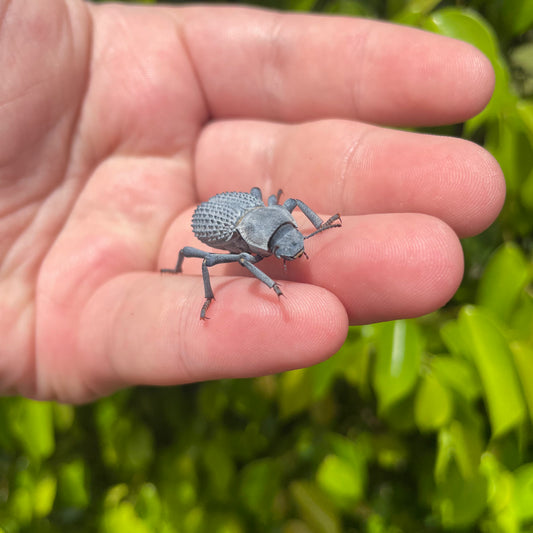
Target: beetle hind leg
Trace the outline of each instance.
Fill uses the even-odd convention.
[[[269,196],[268,201],[268,206],[277,205],[279,205],[279,201],[281,196],[283,193],[282,189],[279,189],[276,195],[272,194],[274,195]]]

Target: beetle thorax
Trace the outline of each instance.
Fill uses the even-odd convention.
[[[246,212],[237,225],[237,230],[252,253],[256,253],[263,256],[267,256],[275,252],[274,248],[283,244],[283,250],[288,247],[281,240],[283,234],[291,227],[299,234],[299,232],[296,227],[296,223],[290,212],[282,206],[278,205],[268,206],[255,208]],[[287,226],[286,230],[280,230]]]

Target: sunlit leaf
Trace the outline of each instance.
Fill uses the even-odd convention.
[[[469,354],[465,354],[465,347],[466,341],[462,337],[462,332],[457,321],[458,320],[450,320],[441,325],[439,332],[441,337],[449,352],[456,355],[463,356]]]
[[[508,321],[522,291],[530,279],[530,267],[520,248],[513,243],[505,243],[494,254],[486,267],[478,287],[477,303],[489,310],[499,319],[504,322]]]
[[[331,453],[325,457],[318,468],[316,478],[319,485],[331,498],[335,502],[341,507],[351,506],[361,498],[363,493],[366,476],[365,470],[361,468],[361,462],[353,463]]]
[[[151,533],[149,526],[141,519],[137,515],[131,503],[129,502],[121,502],[117,507],[113,507],[106,510],[102,518],[100,531],[103,533],[116,533],[120,531],[131,533]]]
[[[399,320],[380,324],[377,328],[377,350],[373,381],[379,404],[380,411],[385,411],[412,391],[418,377],[422,351],[422,345],[418,325],[412,320]]]
[[[512,502],[514,490],[514,480],[512,474],[501,464],[493,453],[487,451],[482,457],[480,470],[487,480],[490,488],[490,497],[489,502],[492,512],[496,515],[498,522],[515,526],[508,530],[515,531],[517,524],[512,522],[514,522],[513,518],[509,512]]]
[[[523,520],[533,520],[533,463],[529,463],[521,466],[513,472],[514,482],[514,495],[515,503],[519,518]]]
[[[483,52],[491,62],[496,76],[495,88],[490,102],[484,110],[465,124],[465,134],[470,135],[489,118],[497,116],[501,109],[509,106],[509,101],[515,101],[516,97],[509,87],[509,80],[510,76],[508,67],[502,58],[500,51],[497,37],[492,27],[475,11],[464,8],[449,8],[441,9],[429,15],[424,21],[424,28],[441,34],[468,42]]]
[[[465,399],[470,401],[475,399],[482,393],[481,384],[473,366],[469,361],[453,357],[446,357],[436,356],[431,359],[430,363],[432,370],[441,382],[455,391],[462,395]],[[456,327],[453,331],[457,331],[458,327],[457,323],[455,322]]]
[[[484,477],[480,474],[476,473],[471,477],[466,479],[454,468],[450,468],[447,473],[445,479],[441,480],[437,486],[438,490],[436,501],[441,517],[442,523],[445,528],[467,528],[473,525],[477,521],[484,511],[486,506],[487,490],[487,483]]]
[[[483,391],[487,402],[492,430],[494,437],[500,435],[515,427],[523,421],[526,413],[526,407],[516,372],[511,352],[506,339],[500,331],[496,323],[485,313],[479,308],[472,306],[466,306],[461,311],[459,317],[459,323],[469,351],[479,373],[483,387]]]
[[[456,420],[447,427],[443,428],[439,431],[438,440],[437,459],[435,465],[435,478],[438,482],[442,482],[447,478],[449,469],[453,464],[457,467],[459,474],[465,479],[472,479],[477,473],[483,448],[477,428],[473,425],[467,425]]]
[[[46,474],[37,481],[34,494],[34,511],[36,516],[40,517],[44,517],[49,515],[52,509],[55,500],[57,484],[56,478],[51,474]]]
[[[423,431],[430,431],[435,430],[444,425],[449,421],[453,411],[453,403],[449,393],[445,387],[432,375],[428,375],[423,377],[416,394],[415,403],[415,420],[418,427]]]
[[[136,513],[148,524],[155,528],[158,526],[161,520],[163,508],[162,502],[156,486],[152,483],[144,483],[139,489],[135,506]]]
[[[408,0],[401,11],[396,14],[392,20],[397,23],[412,25],[417,25],[424,15],[428,13],[439,4],[441,0]]]
[[[84,462],[78,459],[61,465],[58,478],[58,497],[64,506],[81,508],[85,508],[89,503],[89,495],[87,489],[87,477],[86,466]]]
[[[512,342],[511,347],[512,353],[527,404],[529,412],[530,420],[533,421],[533,346],[522,342]]]
[[[471,43],[480,50],[493,62],[497,59],[498,53],[498,39],[492,27],[476,11],[463,8],[443,8],[431,14],[428,18],[425,24],[427,28],[442,34]]]
[[[47,402],[40,402],[29,400],[20,399],[15,403],[11,404],[13,409],[11,419],[15,433],[28,454],[33,458],[38,460],[50,456],[55,447],[55,442],[52,404]]]

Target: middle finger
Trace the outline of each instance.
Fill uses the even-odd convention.
[[[505,193],[505,186],[501,170],[492,156],[478,145],[462,139],[392,130],[357,122],[341,120],[324,120],[293,125],[245,120],[214,122],[205,129],[199,140],[196,154],[197,188],[201,202],[219,191],[223,171],[225,190],[247,191],[253,186],[261,186],[265,195],[284,189],[285,196],[299,197],[319,212],[339,212],[346,215],[357,214],[417,212],[438,217],[452,227],[459,236],[469,236],[480,232],[490,224],[501,208]]]

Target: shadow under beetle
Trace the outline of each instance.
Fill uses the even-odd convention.
[[[267,205],[264,204],[261,191],[258,187],[253,187],[249,193],[239,192],[226,192],[218,194],[198,206],[192,216],[192,228],[196,237],[205,244],[218,249],[225,250],[230,253],[214,253],[187,246],[180,250],[175,269],[160,269],[164,273],[181,273],[184,257],[203,258],[202,272],[205,294],[205,300],[199,317],[204,320],[209,306],[214,298],[208,268],[217,264],[238,262],[245,267],[258,279],[274,290],[279,297],[283,294],[277,283],[254,265],[270,254],[287,262],[305,255],[304,240],[328,229],[341,226],[340,214],[335,214],[325,222],[301,200],[289,198],[280,206],[279,201],[282,191],[269,197]],[[291,214],[295,207],[299,207],[317,230],[306,236],[299,231],[295,220]]]

